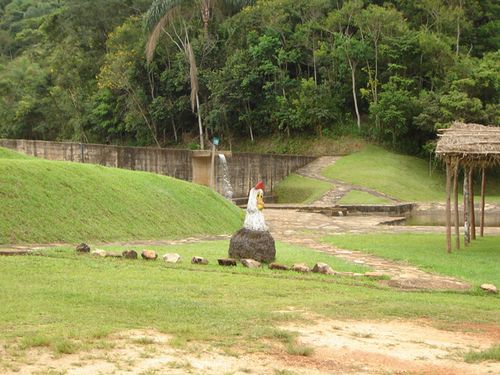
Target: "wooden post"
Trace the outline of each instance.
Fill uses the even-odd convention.
[[[485,173],[485,169],[483,166],[482,170],[482,174],[481,193],[481,213],[480,232],[480,236],[483,237],[484,235],[484,224],[485,196],[486,178]]]
[[[469,189],[468,184],[469,180],[468,175],[468,170],[465,166],[464,171],[463,189],[464,201],[464,208],[463,206],[464,212],[464,246],[468,245],[470,241],[469,220]]]
[[[458,183],[459,163],[457,159],[454,166],[453,181],[454,204],[454,212],[455,222],[454,220],[455,231],[456,249],[460,249],[460,240],[459,227],[460,225],[459,220],[458,197]]]
[[[449,159],[446,163],[446,230],[447,252],[451,254],[451,204],[450,200],[451,194],[451,167]]]
[[[474,241],[476,238],[476,233],[475,216],[474,197],[473,174],[473,170],[472,166],[469,170],[469,186],[470,192],[469,196],[470,202],[470,213],[471,233],[471,237]]]

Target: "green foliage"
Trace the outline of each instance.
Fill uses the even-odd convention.
[[[455,251],[450,254],[446,253],[446,240],[444,234],[426,234],[401,233],[397,234],[350,234],[326,237],[325,241],[338,247],[366,252],[390,259],[407,262],[423,269],[445,275],[453,276],[470,282],[477,287],[484,283],[492,283],[498,285],[500,278],[495,266],[500,260],[500,253],[497,245],[499,240],[498,236],[483,237],[471,242],[467,248]]]
[[[58,140],[69,140],[142,145],[179,143],[183,137],[189,142],[198,131],[198,123],[190,105],[191,86],[186,55],[178,46],[188,35],[197,63],[201,116],[209,137],[214,134],[230,139],[257,139],[270,136],[337,136],[346,125],[360,121],[358,132],[405,152],[418,154],[436,134],[436,128],[446,127],[454,120],[498,125],[500,119],[498,66],[499,60],[498,3],[490,1],[406,1],[392,0],[387,2],[354,0],[337,3],[325,0],[226,0],[206,9],[207,2],[171,0],[107,0],[82,1],[72,0],[13,0],[0,3],[0,137]],[[143,50],[149,33],[159,24],[165,27],[159,30],[151,63],[146,65]],[[199,17],[207,9],[209,17]]]
[[[0,243],[26,243],[63,241],[68,242],[104,241],[132,239],[176,238],[197,235],[231,233],[240,227],[242,218],[241,211],[212,191],[201,186],[159,175],[67,162],[55,162],[33,159],[8,159],[0,158]]]

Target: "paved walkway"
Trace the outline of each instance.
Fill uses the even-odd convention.
[[[313,203],[318,204],[334,204],[351,191],[355,190],[368,193],[378,197],[383,198],[395,203],[401,202],[397,199],[372,189],[357,185],[350,184],[339,180],[326,178],[321,173],[326,167],[336,162],[341,157],[335,156],[324,156],[318,158],[314,161],[301,168],[296,171],[297,174],[314,179],[332,183],[335,187],[326,193],[319,199]]]

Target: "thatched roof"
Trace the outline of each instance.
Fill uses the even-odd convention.
[[[448,161],[456,161],[463,165],[487,167],[500,164],[500,127],[496,126],[487,126],[476,124],[467,124],[456,122],[449,128],[439,130],[439,138],[436,149],[437,156]]]

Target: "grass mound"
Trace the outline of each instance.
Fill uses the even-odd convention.
[[[291,174],[277,185],[274,192],[277,196],[278,203],[304,203],[308,204],[313,202],[318,199],[329,190],[335,186],[327,182],[312,179],[295,174]]]
[[[337,203],[340,204],[371,204],[375,205],[382,204],[391,204],[391,201],[362,191],[352,190],[340,199]]]
[[[0,147],[0,159],[31,159],[31,157],[19,153],[2,147]]]
[[[242,211],[208,188],[165,176],[69,162],[58,162],[34,159],[2,158],[0,162],[0,243],[15,243],[100,241],[173,238],[234,232],[242,225]]]
[[[335,164],[328,167],[322,172],[325,177],[340,180],[357,185],[368,187],[404,201],[429,202],[443,202],[445,198],[445,179],[441,171],[433,171],[432,175],[429,175],[429,166],[425,160],[415,157],[393,153],[377,146],[369,145],[361,151],[339,159]],[[491,178],[487,182],[486,200],[490,202],[500,202],[500,180]],[[479,186],[480,180],[477,176],[475,193],[479,194]]]

